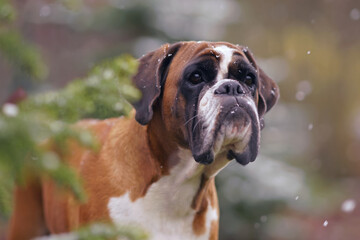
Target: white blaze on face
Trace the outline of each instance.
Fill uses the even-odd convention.
[[[227,75],[228,71],[228,67],[232,59],[233,54],[235,50],[224,45],[213,47],[216,56],[220,58],[219,68],[215,83],[211,88],[209,88],[203,97],[200,102],[199,109],[199,118],[203,120],[205,125],[207,129],[204,140],[205,140],[204,145],[208,144],[209,141],[211,141],[212,133],[215,129],[216,118],[221,110],[220,102],[215,98],[213,96],[215,90],[223,83],[222,79]]]
[[[222,46],[214,47],[214,49],[218,55],[215,56],[219,56],[220,54],[220,67],[216,80],[217,82],[222,79],[227,75],[228,71],[228,67],[230,62],[231,62],[234,51],[235,50],[224,45],[220,45]]]

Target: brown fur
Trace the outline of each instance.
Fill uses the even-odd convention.
[[[210,232],[210,236],[209,240],[217,240],[218,238],[218,233],[219,229],[218,222],[214,221],[211,223]]]
[[[107,204],[111,196],[120,196],[129,191],[132,202],[145,195],[148,187],[162,176],[169,173],[167,163],[155,161],[153,157],[162,155],[170,150],[156,149],[160,144],[148,144],[146,137],[147,131],[152,132],[147,126],[141,126],[132,118],[120,118],[101,121],[87,120],[81,121],[78,125],[93,132],[102,148],[98,153],[93,152],[74,143],[70,146],[71,155],[64,160],[71,166],[77,169],[83,180],[88,199],[85,204],[78,203],[72,195],[57,187],[52,181],[44,180],[41,188],[39,183],[29,185],[23,188],[18,188],[15,197],[17,207],[11,225],[9,239],[28,239],[45,233],[47,228],[51,233],[61,233],[70,231],[93,221],[110,221]],[[209,198],[212,207],[216,207],[217,200],[214,179],[206,180],[206,186],[200,187],[199,191],[206,195],[201,198],[201,205],[193,221],[194,234],[201,235],[205,230],[205,217]],[[38,225],[42,227],[35,231],[29,223],[29,218]],[[25,229],[19,234],[15,234],[15,229]],[[132,142],[136,148],[129,148],[128,142]],[[129,161],[121,161],[125,156],[129,156]],[[29,231],[22,227],[28,225]],[[139,151],[137,146],[143,146]],[[135,170],[129,173],[128,169]]]
[[[72,195],[58,189],[52,181],[44,180],[41,188],[39,183],[33,184],[23,187],[18,187],[15,194],[16,206],[11,223],[9,239],[28,239],[39,235],[40,230],[25,231],[28,225],[30,230],[29,222],[36,223],[46,220],[46,226],[50,232],[55,233],[67,232],[92,221],[109,221],[107,206],[110,196],[120,196],[129,190],[131,199],[134,200],[145,195],[148,188],[152,183],[168,172],[167,168],[161,167],[159,162],[155,161],[150,152],[147,139],[147,127],[141,126],[132,118],[120,118],[101,121],[82,121],[77,125],[87,128],[93,132],[102,146],[98,154],[73,143],[69,151],[72,154],[65,159],[70,165],[76,169],[82,177],[88,198],[86,204],[79,204]],[[25,229],[21,235],[15,234],[17,229]],[[41,213],[44,212],[44,219]],[[134,143],[129,146],[129,142]],[[34,217],[33,221],[28,221]]]
[[[208,205],[210,202],[211,207],[218,209],[218,201],[216,191],[214,178],[206,179],[203,177],[197,194],[193,202],[193,208],[196,209],[197,213],[195,216],[193,223],[193,230],[196,235],[201,235],[206,231],[205,224],[206,210],[208,209]],[[218,226],[218,222],[214,220],[211,224],[211,237],[213,234],[212,229]],[[216,234],[217,237],[217,231]]]
[[[25,186],[17,187],[14,194],[15,199],[14,203],[16,207],[14,210],[10,224],[8,240],[21,240],[30,239],[31,237],[43,235],[47,233],[46,223],[45,223],[42,203],[41,192],[41,188],[38,182],[31,179]]]
[[[68,232],[93,221],[110,221],[107,205],[111,197],[120,196],[128,192],[131,200],[134,201],[146,195],[148,188],[162,177],[169,174],[171,168],[177,164],[170,156],[180,147],[189,148],[185,125],[185,100],[178,90],[178,85],[184,68],[190,62],[194,55],[199,53],[212,54],[210,50],[204,50],[215,43],[202,43],[188,42],[171,45],[167,44],[140,59],[139,73],[134,78],[134,83],[142,91],[143,97],[139,103],[134,104],[136,109],[129,118],[117,118],[105,120],[82,120],[75,126],[91,130],[100,144],[99,152],[92,151],[72,142],[68,154],[64,156],[63,160],[76,170],[82,178],[87,196],[87,202],[82,204],[76,201],[71,194],[60,189],[51,181],[47,179],[29,181],[25,187],[17,187],[15,193],[15,209],[10,225],[9,240],[16,240],[29,239],[49,232],[54,233]],[[197,211],[193,220],[193,232],[197,235],[203,234],[206,230],[205,222],[206,212],[210,204],[213,209],[218,209],[218,203],[213,174],[219,170],[215,163],[205,167],[203,172],[209,175],[203,178],[197,193],[192,202],[192,207]],[[268,81],[261,90],[259,107],[262,115],[276,103],[278,92],[275,83],[260,71],[261,82],[262,77]],[[218,221],[212,221],[209,240],[218,240]],[[250,53],[242,53],[240,47],[224,43],[215,44],[238,48],[240,54],[244,56]],[[179,50],[182,54],[176,54]]]

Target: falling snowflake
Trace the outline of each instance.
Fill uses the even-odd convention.
[[[355,21],[360,19],[360,13],[359,9],[355,8],[351,10],[350,13],[350,17],[352,20],[356,20]]]
[[[355,209],[356,205],[356,203],[354,199],[348,199],[344,201],[341,206],[341,210],[344,212],[348,212],[347,213],[351,212]]]
[[[7,116],[12,117],[14,117],[18,115],[19,111],[18,107],[15,104],[7,103],[5,104],[4,104],[2,108],[2,112]]]

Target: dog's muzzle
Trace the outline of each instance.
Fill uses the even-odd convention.
[[[240,164],[245,165],[255,160],[258,153],[260,132],[259,119],[256,106],[252,97],[248,90],[238,82],[233,80],[223,80],[224,82],[215,89],[212,96],[216,102],[217,108],[219,108],[213,128],[210,132],[212,132],[211,140],[204,138],[210,138],[202,133],[198,133],[198,136],[203,136],[202,138],[198,139],[194,136],[198,143],[200,146],[204,141],[207,145],[200,147],[196,146],[192,148],[194,159],[198,162],[204,164],[212,164],[217,153],[226,151],[226,155],[229,160],[236,159]]]

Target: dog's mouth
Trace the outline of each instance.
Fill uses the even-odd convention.
[[[213,135],[214,141],[213,147],[215,152],[221,152],[227,149],[231,148],[236,151],[241,151],[244,147],[244,143],[246,144],[248,139],[245,138],[249,135],[250,126],[251,124],[251,120],[247,113],[242,109],[236,106],[228,111],[226,113],[224,116],[220,116],[216,124],[215,130]]]
[[[234,159],[240,164],[245,165],[255,160],[258,152],[259,144],[259,138],[260,130],[259,121],[257,113],[252,106],[250,106],[248,99],[241,99],[234,98],[223,101],[225,104],[221,104],[218,110],[214,110],[214,114],[216,114],[216,119],[213,124],[201,119],[196,119],[192,128],[192,140],[190,145],[195,161],[206,165],[211,164],[218,155],[225,155],[228,160]]]

